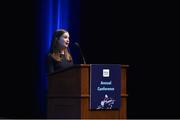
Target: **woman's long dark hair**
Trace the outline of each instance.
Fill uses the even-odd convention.
[[[55,31],[53,35],[52,42],[51,40],[51,45],[49,55],[50,55],[57,61],[61,62],[60,51],[61,48],[59,42],[60,37],[64,34],[64,33],[69,32],[63,29],[59,29]],[[68,61],[72,61],[72,58],[67,48],[65,50],[65,57]]]

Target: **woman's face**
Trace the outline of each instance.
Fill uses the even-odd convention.
[[[63,48],[67,48],[69,44],[70,40],[69,42],[69,34],[70,33],[66,32],[62,35],[61,35],[60,39],[59,43],[60,41],[60,46]]]

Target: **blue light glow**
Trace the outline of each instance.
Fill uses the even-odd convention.
[[[61,4],[60,0],[58,0],[58,5],[57,3],[58,7],[57,6],[58,10],[57,9],[58,13],[57,15],[58,15],[57,19],[58,17],[57,22],[57,29],[61,28],[62,25],[60,25],[60,19],[61,21],[60,16],[61,18],[60,14],[61,16],[60,12],[61,14],[61,9],[60,8]]]
[[[37,89],[38,103],[41,115],[46,115],[47,109],[47,102],[48,80],[47,81],[46,61],[51,43],[52,37],[53,34],[55,30],[60,29],[65,29],[71,32],[71,42],[79,40],[78,32],[78,29],[75,28],[79,25],[79,18],[77,18],[75,14],[79,13],[78,9],[77,8],[79,4],[80,0],[75,1],[73,0],[40,0],[38,1],[37,10],[37,25],[36,23],[37,29],[37,47],[38,51],[37,55],[38,63],[38,85],[36,89]],[[73,21],[74,22],[70,23],[70,14],[72,14],[71,17],[71,21]],[[76,3],[76,5],[73,4]],[[71,27],[71,29],[68,28]],[[75,59],[77,58],[72,58]]]
[[[53,20],[52,22],[53,17],[52,19],[53,15],[52,14],[53,10],[52,12],[53,5],[52,7],[53,3],[52,5],[52,0],[49,0],[49,8],[48,6],[49,10],[49,15],[46,16],[50,16],[47,18],[49,19],[48,23],[46,23],[49,29],[48,28],[47,34],[48,32],[48,37],[46,38],[50,38],[46,41],[48,42],[48,46],[47,51],[50,47],[50,45],[52,37],[52,28],[53,22],[52,24]]]
[[[38,57],[38,80],[37,94],[38,98],[39,108],[41,116],[46,116],[47,108],[46,109],[47,102],[46,104],[47,96],[48,84],[46,66],[46,61],[45,61],[49,51],[50,46],[53,33],[56,29],[62,28],[64,29],[68,29],[67,24],[69,24],[68,21],[68,17],[67,17],[69,13],[68,12],[69,4],[68,0],[39,0],[38,3],[39,1],[37,8],[38,13],[37,18],[37,39]],[[61,4],[63,4],[63,8],[62,6]]]

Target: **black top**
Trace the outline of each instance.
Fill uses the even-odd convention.
[[[48,73],[52,73],[56,71],[64,69],[72,66],[73,65],[73,61],[67,61],[65,57],[66,56],[61,54],[62,61],[60,63],[55,60],[50,56],[48,56]]]

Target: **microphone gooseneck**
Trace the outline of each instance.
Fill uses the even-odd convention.
[[[80,43],[75,42],[74,44],[80,49],[80,53],[83,59],[83,63],[86,64],[86,62],[81,48],[79,44]]]

